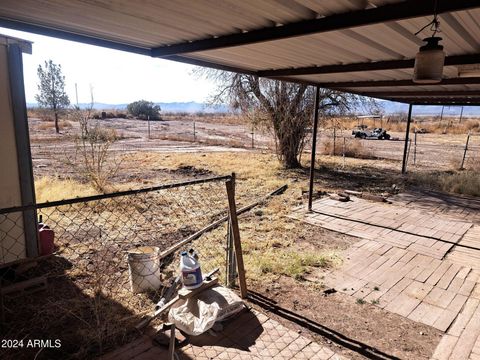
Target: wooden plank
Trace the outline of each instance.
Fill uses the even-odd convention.
[[[179,290],[178,294],[178,298],[181,299],[187,299],[201,292],[206,289],[211,287],[217,284],[218,282],[218,278],[216,277],[209,280],[204,280],[202,284],[198,288],[194,289],[188,289],[184,287]]]
[[[229,204],[229,213],[235,252],[238,274],[239,278],[240,292],[242,298],[247,298],[247,289],[243,257],[237,214],[236,208],[235,197],[235,174],[232,174],[232,179],[226,182],[227,195]]]
[[[47,285],[47,278],[44,276],[39,277],[24,281],[7,286],[0,289],[2,295],[10,295],[8,294],[20,295],[23,293],[30,293],[40,291],[46,289]]]

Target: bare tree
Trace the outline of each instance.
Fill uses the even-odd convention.
[[[37,72],[39,78],[39,82],[38,86],[39,94],[35,95],[35,99],[41,107],[47,108],[53,111],[55,119],[55,127],[56,133],[59,133],[59,128],[58,121],[59,111],[67,107],[70,103],[68,96],[65,91],[65,77],[63,76],[60,64],[56,64],[51,60],[47,61],[46,60],[43,68],[40,64],[38,67]]]
[[[312,124],[314,108],[315,88],[309,85],[260,78],[256,76],[212,70],[198,69],[197,74],[214,80],[217,84],[217,89],[212,99],[212,103],[229,103],[234,109],[238,109],[254,118],[255,122],[264,124],[274,135],[278,158],[286,168],[297,168],[301,166],[299,159],[304,147],[307,135]],[[351,109],[357,107],[359,103],[366,104],[366,100],[358,96],[327,89],[320,89],[319,116],[326,116],[345,113]]]

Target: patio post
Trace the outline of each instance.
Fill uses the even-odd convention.
[[[406,174],[407,164],[407,155],[409,140],[410,122],[411,124],[412,109],[413,105],[409,104],[408,118],[407,119],[406,134],[404,148],[403,158],[402,167],[402,174]]]
[[[319,96],[319,86],[316,86],[315,104],[314,111],[314,120],[312,136],[311,158],[310,167],[309,191],[308,204],[308,211],[312,211],[313,194],[314,176],[315,167],[316,145],[317,136],[318,122]]]

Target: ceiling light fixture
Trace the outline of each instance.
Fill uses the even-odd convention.
[[[443,46],[438,43],[443,39],[434,35],[440,32],[440,23],[437,16],[437,0],[436,0],[434,7],[434,16],[433,20],[418,31],[415,35],[417,35],[425,29],[430,26],[430,30],[433,32],[432,36],[424,39],[426,44],[420,47],[419,51],[416,55],[415,60],[413,82],[427,84],[432,84],[441,82],[443,74],[443,70],[445,58],[445,54],[443,50]]]

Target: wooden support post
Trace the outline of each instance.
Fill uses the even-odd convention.
[[[317,86],[316,89],[315,103],[314,112],[314,121],[312,135],[312,143],[311,154],[310,171],[309,188],[308,207],[308,211],[312,211],[313,195],[314,175],[315,167],[316,145],[317,136],[318,122],[318,118],[319,96],[319,86]]]
[[[227,195],[228,199],[229,207],[229,215],[233,240],[235,251],[235,256],[237,264],[238,273],[239,279],[240,293],[242,298],[247,298],[247,289],[244,266],[239,227],[238,222],[236,206],[235,199],[235,173],[232,174],[232,179],[226,182]]]
[[[409,135],[412,112],[412,109],[413,105],[409,103],[409,109],[407,121],[406,131],[406,135],[405,140],[403,157],[402,168],[402,174],[406,174],[407,164],[407,154],[409,146]]]

